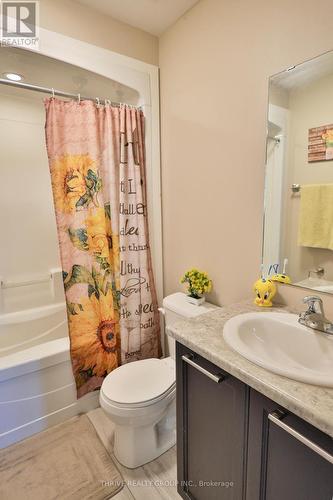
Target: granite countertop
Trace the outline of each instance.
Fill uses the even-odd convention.
[[[253,388],[310,423],[333,438],[333,389],[316,386],[292,380],[273,373],[254,364],[228,347],[223,338],[223,327],[226,321],[232,317],[239,314],[253,311],[260,312],[297,312],[285,306],[263,309],[258,308],[248,301],[225,307],[219,308],[193,319],[181,320],[168,328],[168,334],[173,338]]]

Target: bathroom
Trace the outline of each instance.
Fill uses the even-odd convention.
[[[1,1],[0,87],[1,201],[0,225],[2,229],[0,280],[0,499],[143,499],[330,500],[333,494],[333,214],[333,138],[333,111],[329,96],[333,72],[332,4],[327,0],[317,2],[245,0],[44,0],[14,4]]]

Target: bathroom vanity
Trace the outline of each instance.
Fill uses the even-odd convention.
[[[177,373],[177,408],[178,492],[184,499],[207,500],[220,499],[245,500],[331,500],[333,491],[333,388],[321,387],[295,381],[273,373],[250,362],[228,347],[223,338],[223,326],[230,317],[255,310],[251,304],[245,303],[207,314],[197,319],[176,323],[168,331],[177,341],[176,365]]]

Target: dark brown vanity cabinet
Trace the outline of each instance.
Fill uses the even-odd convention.
[[[245,483],[244,479],[247,409],[248,389],[246,385],[227,374],[209,362],[177,342],[177,445],[178,491],[183,498],[198,500],[240,500],[244,499]]]
[[[248,437],[247,496],[247,500],[333,500],[333,439],[289,412],[285,411],[274,402],[255,391],[250,390],[250,403]]]
[[[233,377],[184,346],[177,342],[177,424],[178,492],[184,499],[207,500],[333,500],[333,442],[331,438]]]

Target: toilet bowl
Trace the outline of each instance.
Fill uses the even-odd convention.
[[[114,452],[116,457],[121,464],[129,468],[135,468],[156,458],[174,445],[176,441],[175,424],[175,363],[172,357],[161,359],[148,359],[127,364],[120,367],[108,375],[102,385],[100,393],[100,405],[115,425],[114,442]]]
[[[112,372],[105,378],[100,391],[100,404],[102,408],[114,424],[114,453],[118,461],[123,465],[129,468],[135,468],[153,460],[173,446],[176,442],[176,426],[175,403],[176,388],[175,369],[175,341],[167,336],[168,352],[171,356],[160,359],[153,358],[132,362],[121,366]],[[164,298],[162,311],[165,315],[166,330],[173,323],[183,318],[196,317],[217,307],[207,303],[199,307],[188,302],[184,293],[177,293]]]

